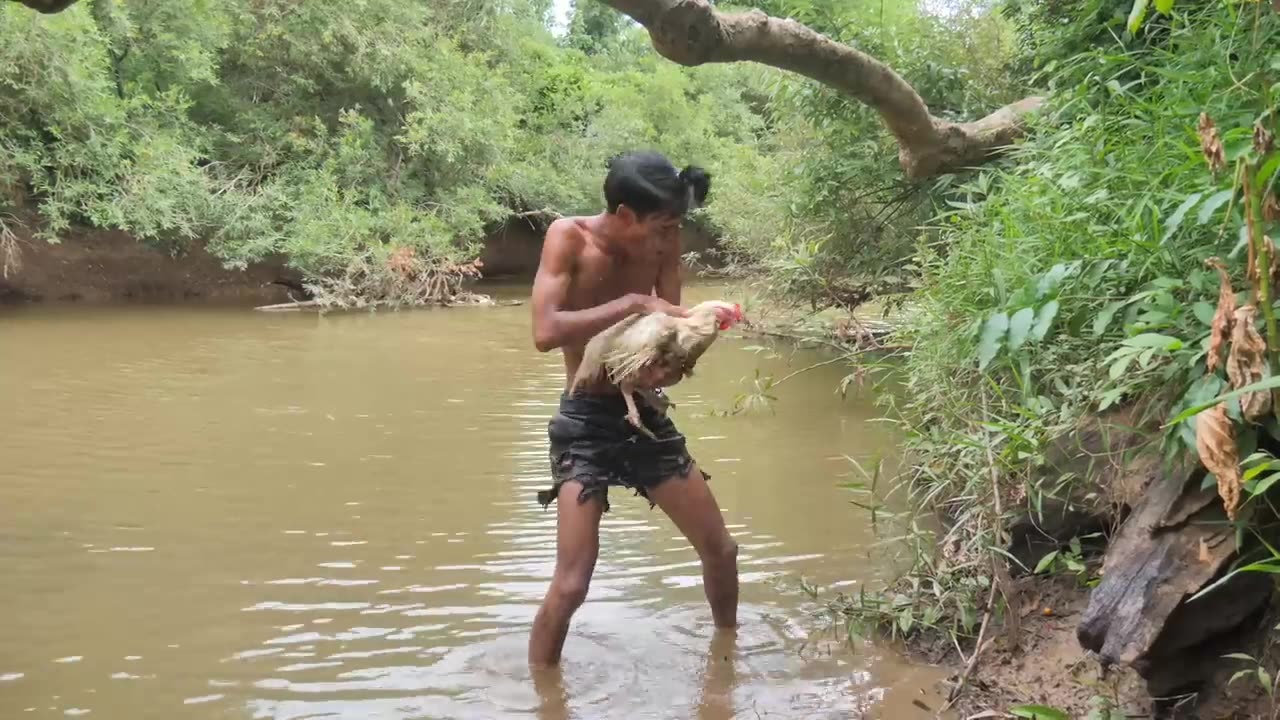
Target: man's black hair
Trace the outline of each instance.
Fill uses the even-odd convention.
[[[621,204],[629,207],[641,218],[657,213],[684,216],[689,210],[704,205],[710,186],[710,175],[702,168],[689,166],[679,172],[661,152],[641,151],[618,155],[609,162],[609,171],[604,183],[604,190],[608,211],[613,214]]]

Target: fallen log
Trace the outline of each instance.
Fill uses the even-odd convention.
[[[1158,698],[1193,689],[1213,675],[1223,648],[1246,633],[1248,620],[1265,608],[1272,589],[1270,578],[1259,573],[1242,573],[1191,603],[1188,599],[1223,575],[1237,556],[1235,534],[1213,486],[1203,487],[1204,469],[1184,462],[1169,468],[1151,463],[1145,489],[1107,551],[1101,581],[1092,592],[1076,633],[1081,646],[1096,653],[1102,665],[1129,664],[1147,684],[1149,694]]]

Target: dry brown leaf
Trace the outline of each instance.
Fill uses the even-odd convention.
[[[1274,193],[1269,193],[1264,202],[1262,214],[1264,218],[1267,222],[1280,222],[1280,194]]]
[[[1228,518],[1234,522],[1239,503],[1241,480],[1237,447],[1233,424],[1227,414],[1225,404],[1220,403],[1211,409],[1197,414],[1196,444],[1201,463],[1217,478],[1218,492],[1223,501]]]
[[[1269,236],[1264,236],[1264,244],[1267,249],[1270,260],[1270,271],[1272,294],[1274,298],[1274,290],[1277,286],[1278,281],[1280,281],[1280,257],[1277,257],[1276,246]]]
[[[1225,154],[1223,146],[1216,127],[1207,114],[1202,112],[1199,117],[1198,133],[1201,140],[1202,151],[1212,172],[1217,173],[1226,168]]]
[[[1202,563],[1210,563],[1212,559],[1209,548],[1204,538],[1200,538],[1199,543],[1199,561]]]
[[[1210,343],[1206,364],[1208,373],[1216,372],[1221,360],[1222,347],[1231,333],[1236,307],[1235,293],[1230,278],[1221,262],[1217,257],[1207,259],[1206,263],[1218,271],[1220,278],[1220,294],[1217,308],[1212,322]]]
[[[1274,146],[1274,134],[1267,130],[1260,121],[1257,121],[1254,128],[1253,137],[1254,150],[1261,156],[1267,155]]]
[[[1267,362],[1267,347],[1265,341],[1256,329],[1256,308],[1252,305],[1245,305],[1238,308],[1234,313],[1231,345],[1226,364],[1227,375],[1234,390],[1263,380]],[[1241,396],[1241,408],[1246,419],[1256,421],[1265,416],[1271,409],[1271,392],[1261,391]]]

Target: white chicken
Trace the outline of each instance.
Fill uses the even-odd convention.
[[[744,320],[740,305],[714,300],[700,303],[690,308],[688,317],[681,318],[658,312],[628,316],[593,337],[585,346],[582,360],[570,386],[570,395],[580,384],[597,382],[605,377],[619,388],[627,405],[627,420],[638,430],[654,440],[656,436],[642,423],[633,395],[638,393],[663,414],[673,404],[655,390],[659,387],[673,385],[692,375],[695,364],[721,332]]]

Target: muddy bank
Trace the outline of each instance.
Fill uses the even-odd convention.
[[[301,275],[287,266],[281,257],[240,270],[226,268],[198,242],[174,255],[140,243],[125,232],[78,228],[68,232],[59,244],[51,244],[19,232],[8,262],[0,274],[0,303],[47,302],[197,302],[258,303],[284,302],[302,295]]]
[[[1261,658],[1266,669],[1276,668],[1277,652],[1271,632],[1278,622],[1274,583],[1265,573],[1244,573],[1193,601],[1194,595],[1225,575],[1248,548],[1237,544],[1214,486],[1194,457],[1163,460],[1159,432],[1165,408],[1152,403],[1086,419],[1074,432],[1047,447],[1039,480],[1078,477],[1065,498],[1044,498],[1038,512],[1024,504],[1006,526],[1009,577],[999,582],[1001,604],[958,704],[961,718],[1031,704],[1060,709],[1070,717],[1233,718],[1280,718],[1280,705],[1265,691],[1254,672],[1231,681],[1241,671],[1254,671],[1260,664],[1227,656],[1238,652]],[[1049,553],[1074,559],[1073,569],[1057,568],[1052,575],[1032,572]],[[949,639],[917,650],[935,660],[955,659]],[[958,681],[973,650],[957,664],[950,683]],[[1008,487],[1001,492],[1016,500],[1018,488]],[[1109,705],[1115,714],[1092,714]]]
[[[0,303],[43,302],[219,302],[253,304],[271,304],[306,299],[300,272],[288,266],[285,257],[275,257],[242,270],[226,268],[197,241],[175,255],[138,242],[126,232],[79,227],[67,232],[58,245],[33,238],[22,225],[14,227],[16,239],[8,244],[9,253],[0,254]],[[484,279],[529,279],[535,275],[541,252],[544,229],[526,220],[513,219],[489,232],[482,255]],[[701,252],[715,246],[711,233],[693,225],[684,231],[684,250]]]

